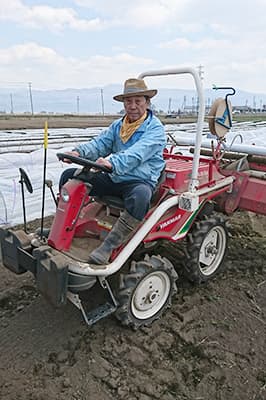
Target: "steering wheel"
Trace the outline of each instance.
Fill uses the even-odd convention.
[[[96,162],[94,162],[90,160],[64,153],[58,153],[56,154],[59,160],[62,161],[65,159],[67,159],[75,163],[88,168],[94,168],[103,172],[111,173],[112,171],[113,170]]]

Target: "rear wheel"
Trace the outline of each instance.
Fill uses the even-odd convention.
[[[198,283],[206,282],[215,276],[218,272],[222,271],[224,258],[227,252],[228,234],[224,219],[220,216],[211,216],[210,218],[196,222],[187,237],[187,258],[184,266],[185,270],[185,274],[189,280]]]
[[[172,264],[168,259],[155,256],[150,257],[146,255],[144,260],[138,262],[132,261],[130,271],[126,274],[121,274],[119,287],[117,295],[119,306],[116,313],[116,317],[120,320],[123,325],[131,326],[136,329],[143,325],[150,325],[154,320],[159,318],[165,309],[165,308],[170,307],[172,295],[176,292],[176,286],[175,282],[178,276]]]

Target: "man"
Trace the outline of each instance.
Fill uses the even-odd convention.
[[[151,98],[157,94],[157,90],[149,90],[143,79],[129,79],[125,81],[123,94],[114,96],[114,100],[124,102],[125,116],[113,122],[110,127],[96,138],[85,144],[78,145],[70,154],[88,159],[111,169],[111,173],[96,172],[88,181],[93,185],[90,195],[95,196],[111,195],[121,197],[124,201],[125,209],[101,245],[92,252],[89,258],[89,262],[95,264],[107,264],[113,250],[126,241],[133,230],[138,226],[145,216],[149,208],[151,198],[159,177],[164,167],[163,152],[166,142],[164,128],[162,124],[149,108]],[[68,169],[63,172],[59,184],[60,188],[75,173],[75,169]]]

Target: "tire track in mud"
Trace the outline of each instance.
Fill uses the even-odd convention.
[[[79,310],[69,303],[64,307],[56,310],[37,294],[34,286],[28,287],[29,291],[25,290],[25,286],[15,287],[1,291],[0,311],[6,308],[2,318],[0,312],[0,399],[11,400],[48,400],[61,399],[86,400],[90,399],[97,400],[109,400],[113,399],[103,390],[101,383],[96,380],[84,366],[84,359],[87,355],[80,352],[81,341],[85,334],[91,336],[90,330],[84,322]],[[99,325],[96,330],[102,330]]]
[[[6,297],[14,301],[15,308],[0,321],[8,321],[8,326],[0,328],[0,398],[7,400],[105,400],[178,400],[199,399],[208,400],[265,399],[266,367],[265,361],[266,303],[265,265],[266,241],[249,233],[248,226],[241,223],[240,228],[232,232],[233,238],[229,247],[225,273],[206,285],[194,286],[181,279],[178,283],[178,291],[169,310],[149,328],[142,328],[135,332],[122,326],[112,317],[107,318],[90,328],[86,326],[79,311],[71,304],[59,310],[52,309],[42,297],[34,297],[34,291],[24,292],[26,280],[20,287],[16,280],[10,282],[11,289],[6,293]],[[24,309],[18,309],[24,293],[26,297]],[[21,297],[16,295],[17,290],[22,290]]]
[[[136,332],[121,326],[112,318],[107,318],[90,328],[85,325],[78,310],[70,304],[59,310],[52,309],[42,297],[34,298],[29,305],[8,320],[9,326],[0,329],[0,380],[2,375],[8,384],[13,386],[0,388],[0,398],[10,399],[50,400],[67,398],[71,400],[155,400],[193,399],[196,392],[200,398],[206,400],[207,391],[213,399],[225,400],[232,390],[232,373],[238,387],[242,387],[241,378],[232,367],[237,364],[247,377],[246,369],[251,355],[242,353],[243,349],[229,348],[226,342],[232,332],[224,329],[223,322],[217,319],[223,309],[222,304],[226,302],[224,311],[233,325],[235,315],[239,314],[246,299],[245,294],[237,295],[241,307],[230,314],[226,310],[231,301],[220,301],[226,288],[229,294],[234,286],[225,278],[206,286],[198,287],[180,283],[178,292],[171,309],[164,314],[163,318],[157,321],[149,328],[142,328]],[[16,385],[22,390],[27,387],[29,393],[24,397],[11,397],[20,391]],[[219,345],[228,348],[228,352],[220,351]],[[260,379],[264,380],[264,375],[260,371]],[[258,358],[257,348],[253,357]],[[249,391],[250,399],[255,392]],[[243,394],[244,389],[239,389],[239,393]]]
[[[24,389],[26,378],[32,387],[31,396],[35,395],[39,390],[39,395],[49,399],[48,390],[49,380],[53,379],[56,382],[51,384],[56,392],[60,390],[53,385],[65,385],[68,392],[69,399],[86,399],[103,400],[128,398],[133,399],[142,398],[146,399],[155,398],[167,391],[175,377],[174,369],[165,358],[175,341],[174,337],[176,333],[178,341],[180,327],[186,325],[191,308],[188,304],[185,309],[185,317],[178,311],[174,313],[168,311],[165,322],[161,320],[150,328],[143,328],[136,332],[120,326],[114,318],[108,318],[91,328],[87,327],[83,321],[80,313],[73,305],[69,304],[62,309],[54,310],[43,298],[34,296],[34,287],[32,287],[33,297],[26,300],[30,303],[10,317],[2,319],[8,322],[8,326],[0,328],[0,375],[4,381],[14,374],[16,383]],[[21,287],[9,291],[7,298],[13,299],[14,303],[21,301],[21,296],[15,295],[20,289],[27,298],[27,294]],[[9,399],[8,394],[19,390],[12,386],[7,390],[4,386],[1,393],[1,382],[0,385],[0,397]],[[151,376],[159,382],[154,388],[150,382]],[[170,330],[163,326],[170,319],[172,321]],[[44,384],[44,389],[36,389],[37,382]],[[82,385],[81,376],[86,376],[86,382]],[[172,311],[180,307],[176,303]],[[139,393],[138,397],[134,396],[135,392]],[[164,368],[159,368],[162,363]],[[185,339],[182,345],[186,345]]]
[[[43,298],[37,297],[29,305],[25,307],[14,316],[7,320],[7,326],[0,328],[0,365],[6,365],[11,364],[14,360],[19,358],[27,363],[32,359],[36,359],[44,357],[50,352],[56,351],[68,341],[71,336],[75,335],[78,329],[85,329],[84,325],[79,312],[69,303],[64,309],[54,310]]]

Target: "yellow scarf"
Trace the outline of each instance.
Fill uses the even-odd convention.
[[[146,111],[143,116],[134,122],[129,123],[128,116],[126,115],[123,121],[120,132],[120,137],[123,143],[126,143],[131,137],[134,133],[144,121],[146,119],[147,113]]]

